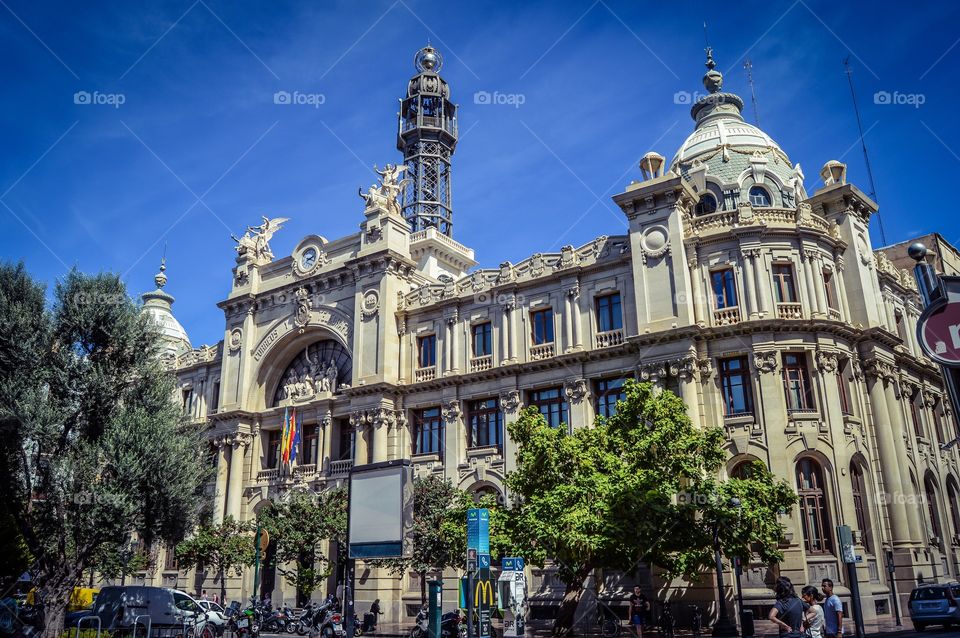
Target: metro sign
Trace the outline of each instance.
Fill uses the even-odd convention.
[[[924,310],[917,323],[917,333],[919,344],[926,355],[939,364],[951,367],[960,367],[960,277],[946,277],[941,277],[943,296]]]

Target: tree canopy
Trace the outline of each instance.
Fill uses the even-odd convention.
[[[32,563],[30,570],[46,607],[46,636],[59,635],[69,594],[98,554],[112,547],[118,551],[135,534],[146,546],[156,540],[176,542],[193,526],[205,475],[198,428],[185,423],[174,401],[175,378],[160,365],[158,335],[127,294],[119,276],[108,274],[88,276],[72,270],[55,288],[51,307],[47,306],[44,287],[33,280],[22,265],[0,264],[0,389],[0,436],[5,441],[0,456],[0,518],[6,538],[21,538]]]
[[[239,577],[242,573],[242,568],[253,564],[255,559],[255,526],[249,522],[237,521],[228,515],[221,524],[201,524],[190,537],[177,545],[176,552],[178,563],[181,568],[203,568],[212,567],[220,582],[221,601],[225,601],[226,595],[225,578],[232,573]]]

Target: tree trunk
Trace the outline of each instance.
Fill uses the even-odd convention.
[[[44,585],[35,592],[35,603],[43,604],[43,627],[40,634],[40,638],[58,638],[63,633],[67,606],[77,579],[69,572],[53,575],[47,579]]]
[[[554,621],[552,629],[552,636],[567,636],[571,634],[576,617],[576,613],[584,590],[586,577],[591,572],[590,568],[586,567],[577,572],[574,578],[566,585],[565,594]]]
[[[421,602],[421,606],[427,604],[426,583],[426,571],[421,571],[419,574],[420,586]]]
[[[226,598],[225,575],[225,568],[221,565],[219,569],[220,584],[221,594],[220,600],[220,604],[226,606],[225,600]]]

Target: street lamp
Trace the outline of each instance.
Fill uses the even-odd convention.
[[[729,619],[724,598],[724,588],[722,555],[719,535],[720,523],[719,518],[714,521],[713,530],[713,536],[718,594],[718,618],[713,628],[712,637],[738,637],[737,625]],[[739,499],[735,497],[730,499],[729,504],[734,507],[739,508],[741,504]]]

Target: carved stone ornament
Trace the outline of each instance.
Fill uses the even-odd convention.
[[[756,352],[754,355],[754,367],[761,373],[772,373],[777,371],[779,365],[778,360],[779,358],[777,352],[773,351],[767,352]]]
[[[670,249],[670,237],[669,230],[664,226],[657,225],[649,228],[644,231],[640,244],[642,249],[642,257],[645,263],[647,258],[658,258],[667,254]]]
[[[517,410],[521,406],[520,392],[516,390],[508,390],[500,393],[500,404],[502,409],[509,412]]]
[[[243,333],[241,327],[235,327],[230,331],[229,342],[229,347],[230,351],[235,351],[239,350],[242,344]]]
[[[666,376],[667,370],[665,362],[660,362],[656,363],[652,363],[641,366],[639,373],[641,381],[657,383],[662,378]]]
[[[256,226],[249,226],[242,237],[230,236],[237,244],[236,249],[239,260],[249,259],[259,263],[272,261],[274,256],[269,247],[269,241],[289,218],[270,218],[262,216],[263,223]]]
[[[499,269],[499,274],[497,279],[497,283],[501,284],[513,281],[514,277],[514,269],[512,263],[506,260],[505,262],[501,263]]]
[[[571,402],[578,403],[584,399],[588,393],[588,387],[585,379],[572,379],[564,382],[564,393]]]
[[[379,294],[375,289],[369,289],[363,295],[361,305],[361,312],[364,318],[369,318],[374,317],[378,312],[380,307]]]
[[[807,202],[802,202],[798,204],[796,211],[796,222],[798,226],[812,226],[814,222],[813,223],[812,207]]]
[[[738,223],[741,225],[751,225],[756,224],[758,220],[751,205],[747,202],[740,202],[737,209],[738,215]]]
[[[310,315],[312,307],[312,301],[307,290],[303,287],[299,287],[295,293],[296,298],[295,303],[296,306],[294,319],[297,326],[302,327],[306,326],[310,320]]]
[[[451,400],[444,403],[443,408],[443,416],[446,421],[453,422],[461,417],[462,413],[459,400]]]
[[[838,358],[836,353],[821,351],[817,351],[815,357],[815,361],[818,369],[823,373],[835,373],[838,369]]]

